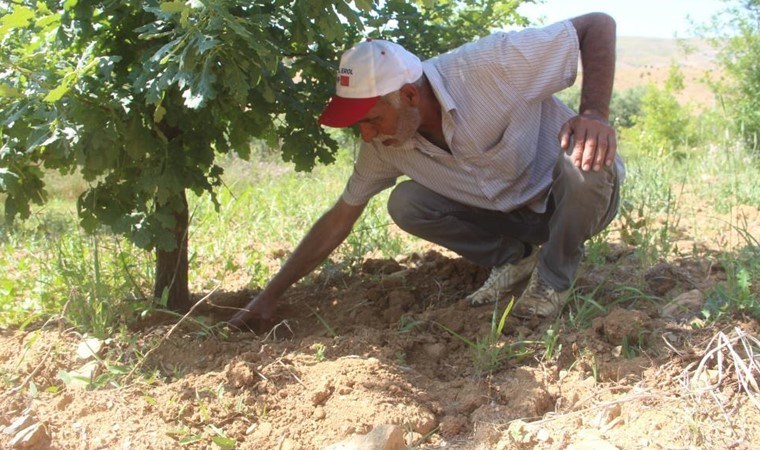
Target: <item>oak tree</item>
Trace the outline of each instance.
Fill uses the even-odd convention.
[[[232,152],[247,159],[252,137],[264,140],[299,170],[309,170],[317,163],[331,163],[337,144],[315,120],[333,90],[338,54],[365,35],[394,39],[423,56],[445,51],[493,29],[523,19],[514,12],[520,1],[500,2],[494,0],[418,2],[358,0],[205,0],[171,1],[149,0],[15,0],[0,7],[0,127],[3,136],[0,151],[0,192],[5,194],[5,220],[24,219],[30,215],[32,204],[43,204],[47,198],[43,176],[47,171],[80,172],[88,186],[76,201],[81,227],[90,232],[104,226],[129,238],[143,249],[156,251],[155,297],[167,296],[169,308],[180,311],[190,308],[188,285],[188,191],[213,197],[223,172],[216,157]]]

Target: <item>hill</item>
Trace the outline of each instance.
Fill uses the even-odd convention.
[[[679,97],[680,101],[710,107],[713,103],[713,95],[704,80],[707,74],[714,79],[720,78],[720,70],[716,63],[716,51],[707,41],[700,39],[667,39],[632,37],[618,37],[617,48],[617,67],[615,81],[615,89],[622,90],[651,83],[662,86],[667,78],[671,62],[677,62],[684,76],[685,90]]]

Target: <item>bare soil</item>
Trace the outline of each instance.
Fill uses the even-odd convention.
[[[699,326],[705,296],[662,313],[664,304],[684,292],[706,293],[726,276],[718,261],[685,257],[654,265],[641,277],[640,262],[629,248],[612,247],[605,263],[586,267],[576,285],[579,295],[592,297],[605,311],[583,323],[576,299],[557,323],[509,319],[496,347],[475,349],[491,332],[494,306],[468,307],[462,299],[484,281],[488,272],[461,259],[432,250],[400,260],[368,259],[355,275],[320,274],[291,289],[282,302],[276,327],[263,333],[235,332],[206,326],[228,317],[255,292],[212,293],[192,318],[164,323],[145,321],[125,339],[104,341],[90,372],[80,370],[89,362],[76,356],[83,338],[60,323],[23,331],[4,330],[0,335],[0,371],[5,385],[0,404],[0,447],[10,447],[20,431],[11,422],[24,419],[41,430],[27,442],[29,449],[153,448],[321,449],[384,424],[400,425],[411,448],[494,449],[528,448],[571,449],[749,448],[760,441],[760,410],[741,386],[730,364],[717,365],[717,357],[698,368],[719,328]],[[738,330],[759,336],[758,323],[739,320],[724,327],[727,337]],[[489,373],[482,357],[498,353],[514,355]],[[90,375],[78,381],[74,371]],[[643,286],[637,293],[624,286]]]

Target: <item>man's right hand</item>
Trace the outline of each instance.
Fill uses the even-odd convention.
[[[255,329],[272,321],[276,307],[276,299],[272,298],[268,298],[261,295],[257,295],[242,309],[233,316],[228,322],[230,326],[242,330]]]
[[[314,269],[320,263],[339,245],[343,242],[350,232],[352,227],[361,214],[367,204],[350,205],[339,199],[335,205],[319,219],[303,239],[285,264],[267,285],[262,292],[253,299],[240,311],[229,320],[229,325],[242,330],[253,330],[260,329],[272,324],[277,301],[285,290]]]

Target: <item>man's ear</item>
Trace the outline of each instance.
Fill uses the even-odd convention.
[[[417,107],[420,101],[420,93],[417,87],[413,84],[407,83],[400,88],[400,97],[402,102],[408,106]]]

